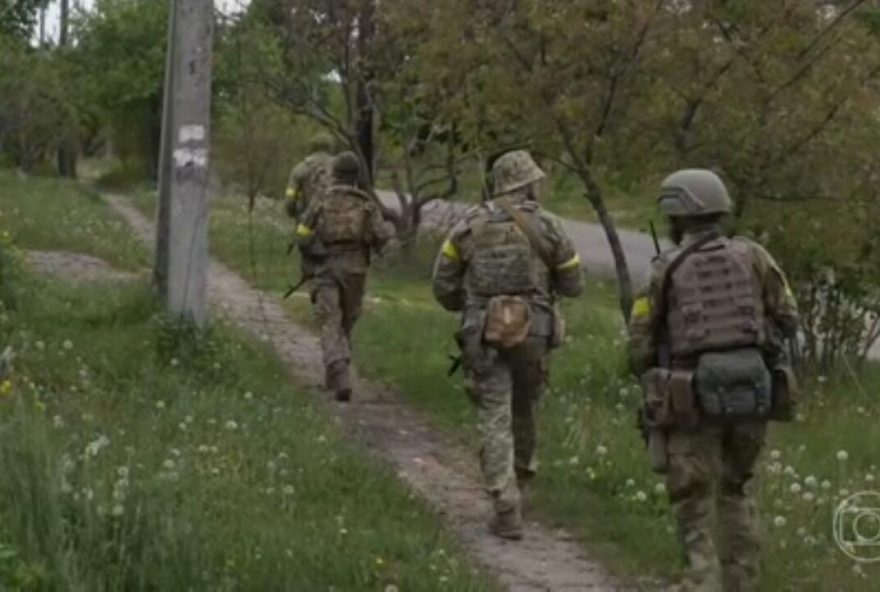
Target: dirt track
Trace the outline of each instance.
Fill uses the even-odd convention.
[[[564,531],[552,530],[532,521],[528,521],[526,540],[515,543],[502,541],[487,533],[486,521],[492,509],[481,486],[473,453],[453,446],[436,432],[422,417],[407,406],[394,393],[358,378],[356,382],[357,400],[349,405],[328,404],[329,409],[340,418],[377,457],[392,464],[400,477],[429,502],[475,557],[509,590],[516,592],[556,591],[610,591],[639,589],[625,586],[610,574]],[[318,340],[311,332],[292,321],[285,313],[278,300],[249,286],[242,278],[216,261],[212,261],[209,271],[208,288],[213,307],[224,317],[262,339],[270,341],[297,381],[316,386],[323,380]],[[153,241],[153,225],[123,198],[107,195],[106,201],[126,219],[138,236],[148,245]]]

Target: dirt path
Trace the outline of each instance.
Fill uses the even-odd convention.
[[[100,280],[130,280],[139,278],[137,274],[116,269],[104,260],[99,258],[79,253],[74,253],[63,251],[43,251],[31,250],[26,252],[26,261],[30,267],[40,273],[57,277],[70,282],[88,282]]]
[[[486,522],[491,510],[475,470],[473,455],[452,445],[431,429],[428,423],[392,393],[371,383],[358,379],[356,383],[357,401],[348,405],[327,404],[329,408],[380,458],[393,465],[402,479],[429,501],[479,561],[490,570],[507,589],[516,592],[559,591],[615,591],[629,589],[611,575],[563,531],[552,531],[534,522],[528,522],[526,540],[516,543],[502,541],[487,533]],[[213,307],[226,318],[272,344],[297,380],[318,386],[323,378],[318,339],[286,315],[278,300],[250,287],[243,279],[218,262],[212,261],[209,271],[208,288]],[[144,242],[153,243],[153,225],[123,198],[107,195],[107,202],[124,217]]]

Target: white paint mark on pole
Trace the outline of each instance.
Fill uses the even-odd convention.
[[[179,143],[197,142],[201,142],[205,140],[206,132],[204,125],[183,125],[179,131]]]
[[[189,166],[193,166],[197,168],[206,168],[208,160],[207,149],[201,149],[179,148],[174,150],[173,156],[176,168],[183,168]]]

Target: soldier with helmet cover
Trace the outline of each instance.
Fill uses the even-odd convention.
[[[332,153],[334,141],[325,134],[319,134],[312,138],[309,145],[309,155],[295,166],[290,173],[285,194],[285,208],[289,216],[293,218],[299,218],[306,209],[311,201],[322,194],[331,183],[333,159]]]
[[[535,406],[547,378],[547,352],[563,343],[563,322],[556,303],[559,296],[574,297],[581,293],[583,280],[579,257],[557,219],[544,211],[538,203],[540,182],[546,177],[527,151],[517,150],[502,155],[493,163],[494,198],[471,209],[452,230],[438,254],[433,275],[433,295],[446,310],[461,312],[461,325],[456,337],[462,353],[466,391],[477,406],[482,439],[481,466],[488,492],[493,498],[495,515],[489,526],[494,534],[507,539],[522,539],[521,490],[535,472]]]
[[[351,364],[352,351],[351,340],[353,328],[360,314],[366,283],[366,276],[372,254],[383,247],[393,234],[393,228],[384,220],[378,207],[371,197],[357,187],[360,177],[360,165],[357,156],[351,152],[343,152],[334,159],[332,170],[333,180],[320,199],[312,200],[302,216],[296,231],[304,266],[308,266],[308,274],[312,279],[311,299],[320,328],[326,387],[333,392],[338,401],[349,401],[352,395]]]
[[[641,417],[650,437],[653,469],[666,475],[668,495],[676,517],[688,567],[682,587],[686,590],[715,591],[757,591],[759,557],[754,504],[747,489],[758,454],[764,443],[767,420],[791,418],[791,395],[796,386],[785,356],[785,341],[795,335],[798,319],[795,299],[779,266],[761,246],[743,237],[725,237],[721,225],[733,206],[724,183],[711,170],[689,169],[672,174],[663,182],[658,205],[669,221],[674,248],[656,257],[650,282],[634,303],[629,326],[629,353],[632,372],[642,378],[645,399]],[[712,537],[712,512],[718,515],[718,553]]]

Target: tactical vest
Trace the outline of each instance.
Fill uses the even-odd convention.
[[[672,357],[681,358],[708,351],[718,351],[738,347],[762,345],[765,341],[765,316],[761,282],[753,267],[752,255],[745,243],[722,238],[710,242],[689,255],[674,272],[670,288],[668,322]]]
[[[321,202],[321,221],[317,230],[318,236],[322,243],[327,246],[344,243],[352,243],[361,244],[365,241],[368,218],[368,197],[354,187],[342,186],[335,186],[328,189]]]
[[[532,247],[528,237],[521,231],[513,220],[496,206],[490,205],[484,207],[468,222],[471,233],[472,251],[469,257],[466,284],[468,292],[480,296],[488,297],[502,295],[523,295],[538,292],[547,292],[548,275],[546,266]],[[521,207],[531,216],[536,214]]]

